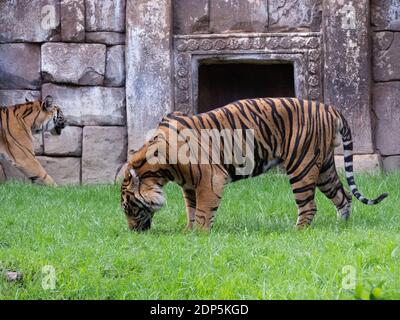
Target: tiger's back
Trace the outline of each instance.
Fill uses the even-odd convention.
[[[225,168],[233,181],[240,179],[258,175],[265,172],[277,164],[282,164],[290,174],[310,163],[316,163],[321,167],[323,159],[327,157],[337,143],[339,134],[338,127],[340,119],[340,114],[330,106],[313,101],[301,100],[293,98],[261,98],[240,100],[209,112],[191,116],[175,113],[166,116],[160,124],[160,128],[169,128],[176,126],[176,130],[190,129],[199,132],[206,129],[228,130],[233,136],[234,132],[245,137],[247,132],[252,135],[254,139],[250,149],[254,158],[251,173],[236,175],[237,167],[231,160],[235,157],[232,153],[220,152],[220,162]],[[243,143],[241,149],[245,150],[247,144]],[[231,159],[224,159],[227,155]]]

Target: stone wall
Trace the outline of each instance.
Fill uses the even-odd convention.
[[[373,113],[375,117],[375,137],[376,149],[382,156],[383,160],[383,164],[386,170],[400,169],[400,59],[400,0],[371,0],[371,24],[373,44],[373,59],[372,63],[373,83],[373,89],[372,93],[373,101]]]
[[[0,105],[23,103],[25,99],[34,100],[51,94],[56,103],[62,107],[69,125],[58,138],[47,133],[35,139],[35,149],[40,162],[58,183],[103,183],[113,181],[119,168],[126,159],[127,134],[126,123],[125,78],[125,0],[2,0],[0,4]],[[10,176],[16,173],[9,168],[5,168]]]
[[[352,126],[357,164],[355,168],[376,168],[382,165],[388,170],[400,167],[400,130],[398,125],[400,118],[400,0],[292,0],[76,0],[1,0],[0,5],[0,105],[8,105],[40,98],[50,94],[63,109],[70,125],[59,138],[46,134],[35,138],[35,150],[41,162],[58,183],[95,183],[112,181],[120,165],[125,161],[128,148],[138,148],[143,142],[148,131],[153,128],[164,114],[185,105],[195,104],[194,81],[190,69],[201,55],[217,56],[223,54],[238,58],[237,54],[257,53],[260,59],[282,59],[294,62],[298,86],[297,92],[300,96],[323,100],[336,106],[343,112]],[[8,167],[0,173],[10,175]]]

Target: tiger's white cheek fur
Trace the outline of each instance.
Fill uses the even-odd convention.
[[[156,186],[154,187],[153,187],[151,191],[149,191],[146,195],[146,201],[153,210],[156,211],[162,208],[165,203],[165,197],[161,187]]]

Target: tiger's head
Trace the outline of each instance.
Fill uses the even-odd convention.
[[[47,96],[44,101],[39,101],[38,104],[39,114],[35,119],[32,125],[32,132],[37,133],[41,132],[48,131],[53,135],[60,135],[62,130],[66,127],[66,122],[62,111],[59,106],[53,104],[53,99],[51,96]]]
[[[165,204],[165,197],[162,188],[169,180],[165,176],[165,169],[162,164],[153,164],[149,158],[149,151],[155,140],[151,140],[144,145],[140,150],[134,152],[130,152],[130,158],[126,167],[121,188],[121,205],[125,213],[127,220],[129,229],[136,231],[144,231],[150,229],[152,220],[154,213],[160,209]],[[155,152],[152,156],[158,156]]]

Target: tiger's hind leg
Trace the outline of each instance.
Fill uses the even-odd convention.
[[[351,203],[352,197],[350,193],[345,190],[340,180],[336,170],[333,153],[328,157],[328,158],[321,170],[317,185],[321,192],[323,192],[327,198],[331,200],[335,204],[337,211],[337,215],[339,219],[347,220],[349,218],[351,211]]]
[[[315,200],[315,191],[318,178],[319,170],[318,166],[314,165],[310,168],[297,168],[294,172],[289,174],[290,181],[295,198],[296,203],[298,208],[298,217],[296,225],[298,229],[302,229],[307,226],[310,225],[317,211]]]

